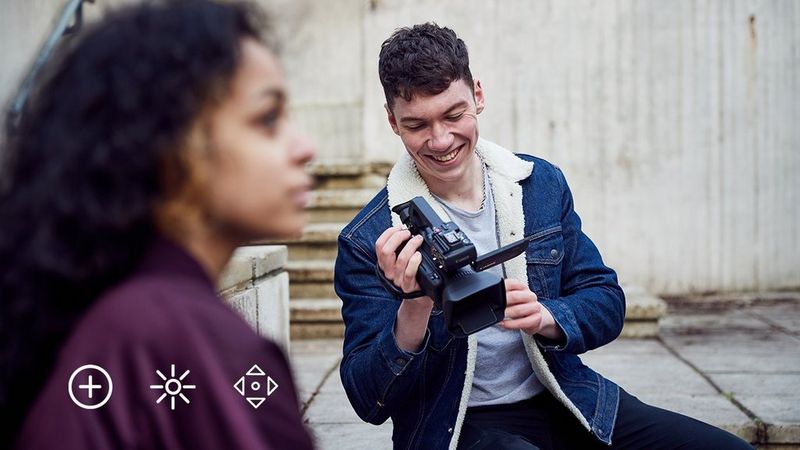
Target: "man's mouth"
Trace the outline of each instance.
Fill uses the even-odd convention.
[[[460,146],[449,153],[439,156],[429,155],[431,158],[439,162],[447,162],[454,159],[460,152],[463,146],[463,143],[462,146]]]

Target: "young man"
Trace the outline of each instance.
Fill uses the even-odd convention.
[[[596,247],[582,231],[564,175],[557,167],[541,159],[513,153],[479,137],[477,118],[485,104],[480,81],[471,77],[466,46],[451,30],[430,23],[397,30],[382,46],[379,62],[389,124],[408,150],[390,172],[387,185],[339,235],[335,282],[346,327],[341,377],[351,403],[361,419],[377,425],[392,417],[394,448],[435,449],[496,449],[687,448],[751,448],[735,436],[690,418],[646,405],[581,363],[577,355],[610,342],[619,335],[624,322],[625,302],[614,271],[604,265]],[[403,299],[392,292],[419,290],[415,277],[421,260],[420,237],[412,237],[389,208],[419,195],[426,199],[442,219],[455,221],[482,254],[525,237],[532,239],[524,254],[492,269],[506,280],[507,304],[504,321],[461,340],[446,330],[443,315],[429,297]],[[395,285],[384,287],[381,277]]]

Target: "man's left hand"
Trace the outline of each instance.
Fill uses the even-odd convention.
[[[506,296],[507,304],[505,311],[505,319],[498,324],[505,329],[519,329],[531,335],[538,334],[554,340],[562,339],[564,335],[562,331],[555,321],[549,310],[541,305],[535,293],[532,292],[527,284],[515,279],[505,279]]]

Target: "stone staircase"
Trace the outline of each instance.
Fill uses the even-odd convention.
[[[337,238],[341,230],[385,184],[391,165],[378,163],[328,164],[316,164],[310,169],[318,182],[311,196],[309,222],[300,238],[284,241],[270,241],[269,244],[282,244],[288,247],[288,261],[286,266],[290,281],[290,297],[291,339],[300,339],[341,337],[344,329],[340,312],[341,303],[333,290],[333,271],[337,248]]]
[[[343,326],[340,310],[341,303],[333,288],[333,272],[337,249],[337,238],[342,229],[385,184],[391,165],[376,163],[354,163],[350,164],[316,164],[311,169],[318,182],[311,196],[309,222],[301,237],[292,240],[264,242],[271,244],[280,244],[288,246],[288,261],[285,267],[289,275],[291,339],[335,338],[343,336]],[[663,300],[636,286],[625,286],[627,309],[626,321],[622,337],[655,337],[658,332],[658,321],[667,313]]]

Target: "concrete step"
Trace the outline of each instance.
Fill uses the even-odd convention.
[[[343,336],[343,324],[341,320],[341,301],[334,296],[330,299],[294,299],[290,301],[290,305],[292,321],[291,328],[292,338],[305,339]],[[625,323],[621,336],[623,338],[652,338],[658,335],[660,319],[666,314],[666,307],[664,301],[637,286],[625,286],[627,310]],[[323,273],[323,268],[321,264],[317,266],[305,269],[310,277],[318,279],[328,275]]]
[[[322,260],[310,260],[288,261],[285,266],[286,270],[289,272],[291,282],[324,281],[333,282],[334,266],[334,261],[326,259]]]
[[[342,322],[341,309],[342,303],[340,299],[336,298],[299,298],[290,300],[291,322],[295,323],[310,322]]]
[[[301,281],[303,282],[292,281],[290,274],[289,294],[291,298],[316,298],[335,297],[336,295],[332,281]]]
[[[329,162],[321,161],[310,166],[309,170],[316,180],[316,186],[318,190],[329,189],[371,188],[376,191],[381,188],[386,184],[386,178],[391,168],[391,163],[375,163],[351,161],[345,162]]]
[[[286,245],[288,249],[288,257],[290,261],[314,260],[320,260],[325,259],[333,261],[336,257],[337,251],[337,240],[338,236],[345,224],[341,222],[326,222],[322,223],[311,223],[307,224],[302,235],[296,239],[263,241],[259,244],[267,244]]]
[[[625,323],[620,337],[631,338],[644,338],[657,337],[659,330],[659,320],[666,315],[667,308],[665,302],[660,298],[648,292],[643,287],[626,285],[622,287],[626,296],[626,314]]]
[[[341,316],[341,302],[338,298],[318,299],[294,299],[290,301],[291,321],[290,329],[291,339],[341,338],[344,334],[344,326]]]
[[[342,223],[348,223],[378,192],[378,188],[366,188],[362,189],[322,189],[311,192],[309,207],[309,221],[312,223],[333,223],[337,222]]]
[[[302,261],[289,261],[286,265],[286,269],[289,274],[290,286],[290,298],[337,298],[333,286],[334,264],[334,260],[304,260]]]

